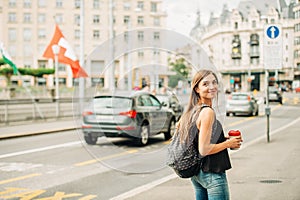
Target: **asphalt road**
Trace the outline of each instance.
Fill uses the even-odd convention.
[[[149,145],[145,147],[137,147],[131,144],[131,139],[111,139],[107,140],[103,138],[98,141],[97,145],[93,146],[86,145],[84,141],[80,130],[75,130],[35,136],[10,139],[1,141],[0,166],[0,199],[22,199],[22,197],[28,199],[48,198],[65,199],[78,199],[82,200],[93,199],[111,199],[133,189],[163,178],[173,173],[169,168],[165,167],[165,163],[166,143],[161,135],[152,138]],[[234,117],[226,117],[224,123],[224,129],[226,133],[231,129],[240,129],[243,135],[244,141],[242,148],[257,138],[262,136],[266,136],[266,118],[263,116],[254,117],[240,116]],[[271,130],[276,130],[299,116],[300,108],[298,104],[286,104],[282,106],[275,103],[270,104],[272,111],[270,121],[270,126]]]

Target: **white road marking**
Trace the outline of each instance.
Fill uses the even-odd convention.
[[[54,149],[60,148],[82,144],[82,142],[80,141],[75,141],[77,142],[72,142],[56,145],[50,146],[39,148],[33,149],[22,151],[6,154],[0,155],[0,159],[2,158],[6,158],[16,156],[32,153],[44,151]]]

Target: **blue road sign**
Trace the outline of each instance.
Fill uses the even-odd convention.
[[[278,37],[280,34],[279,28],[276,26],[270,26],[268,29],[267,27],[266,34],[270,39],[274,39]]]

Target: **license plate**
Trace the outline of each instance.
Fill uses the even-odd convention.
[[[103,121],[106,120],[113,120],[114,119],[113,116],[97,116],[96,119],[99,120]]]

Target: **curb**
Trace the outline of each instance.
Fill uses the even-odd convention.
[[[27,132],[21,132],[17,133],[0,135],[0,140],[7,139],[23,137],[30,136],[39,135],[43,134],[59,132],[64,131],[68,131],[77,129],[80,127],[75,127],[71,126],[73,127],[70,127],[55,129],[42,130]]]

